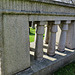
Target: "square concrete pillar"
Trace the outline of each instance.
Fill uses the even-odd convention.
[[[28,20],[28,16],[22,15],[3,15],[3,23],[2,27],[3,31],[3,44],[2,59],[2,75],[13,75],[13,74],[23,70],[29,67],[30,67],[30,61],[29,46],[29,29]]]

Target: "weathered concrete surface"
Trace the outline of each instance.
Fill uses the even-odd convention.
[[[24,71],[17,74],[15,75],[52,75],[52,73],[59,69],[59,68],[64,66],[70,63],[75,60],[75,50],[72,50],[65,48],[65,52],[63,53],[56,51],[55,54],[57,54],[53,57],[47,56],[46,52],[47,54],[47,49],[48,45],[46,44],[43,45],[44,49],[43,47],[44,56],[43,54],[43,60],[39,62],[40,61],[35,61],[34,58],[34,49],[35,51],[34,47],[33,49],[34,43],[31,43],[31,52],[30,50],[31,58],[31,65],[32,65],[29,69],[25,70]],[[57,50],[57,45],[56,48]]]
[[[75,40],[74,42],[75,38],[75,21],[71,21],[73,22],[70,24],[69,23],[69,28],[67,33],[67,37],[66,41],[67,39],[66,43],[66,47],[71,48],[69,49],[74,49],[75,47]]]
[[[29,46],[29,31],[28,20],[28,16],[22,15],[3,15],[3,28],[2,26],[3,30],[3,43],[4,47],[3,45],[2,58],[2,75],[11,75],[27,68],[30,66],[30,61]]]
[[[38,60],[42,60],[43,56],[43,40],[44,28],[45,22],[39,22],[37,26],[36,36],[35,49],[35,59]]]
[[[1,8],[3,12],[4,10],[7,11],[13,11],[20,12],[18,11],[22,12],[26,12],[27,14],[31,13],[29,14],[33,13],[37,14],[35,13],[42,14],[48,14],[46,15],[51,14],[53,14],[51,13],[56,14],[60,14],[58,15],[64,14],[65,16],[65,14],[69,15],[74,14],[75,16],[74,11],[75,13],[75,5],[63,3],[61,2],[57,2],[49,0],[13,0],[15,1],[11,0],[1,0],[0,3],[1,4],[0,7],[1,5],[0,10]]]
[[[2,28],[3,28],[3,32],[4,34],[3,35],[4,37],[3,37],[4,41],[3,41],[5,44],[4,44],[4,50],[3,50],[3,53],[5,54],[5,56],[3,56],[3,60],[2,61],[4,62],[3,60],[5,59],[5,61],[8,61],[4,63],[4,65],[3,65],[3,63],[2,64],[3,66],[6,66],[6,67],[4,67],[4,70],[8,70],[9,69],[9,72],[11,70],[10,68],[6,69],[8,67],[10,66],[11,67],[11,64],[13,65],[13,70],[12,71],[15,70],[17,67],[16,66],[20,67],[21,66],[24,65],[22,68],[22,69],[20,68],[22,70],[23,68],[27,68],[25,67],[25,62],[27,62],[27,64],[29,64],[27,61],[29,61],[29,59],[26,59],[28,57],[29,54],[27,53],[29,49],[27,49],[29,46],[28,46],[28,42],[27,41],[24,42],[23,40],[25,40],[26,39],[27,40],[28,39],[28,37],[21,37],[22,34],[21,33],[22,31],[21,32],[19,31],[19,33],[17,35],[16,32],[17,32],[17,30],[21,29],[21,26],[24,26],[25,23],[25,26],[27,26],[28,22],[27,21],[53,21],[53,20],[75,20],[75,5],[67,4],[66,3],[54,2],[54,1],[50,1],[50,0],[41,0],[39,1],[39,0],[29,0],[27,1],[27,0],[24,0],[22,1],[22,0],[2,0],[0,1],[0,12],[4,14],[14,14],[17,16],[19,14],[20,15],[21,14],[21,16],[24,14],[24,15],[28,15],[29,17],[27,17],[26,18],[25,17],[23,18],[23,17],[17,18],[15,19],[15,23],[18,18],[19,22],[18,24],[16,23],[15,25],[14,22],[13,23],[10,21],[11,23],[9,24],[9,22],[6,22],[6,24],[5,23],[3,23],[3,27]],[[27,32],[27,33],[23,33],[24,35],[28,36],[28,30],[26,31],[25,29],[23,32]],[[19,36],[18,38],[14,38],[12,36]],[[12,18],[11,17],[6,19],[6,21]],[[8,56],[8,55],[6,55],[6,54],[10,54],[10,56],[9,57],[6,57],[6,56]],[[12,27],[11,27],[11,29],[9,29],[10,26],[9,25],[11,24]],[[13,44],[12,43],[10,44],[10,42],[14,42],[15,44]],[[22,61],[21,62],[18,62],[18,61],[20,61],[21,58]],[[23,23],[21,22],[21,19],[23,20]],[[22,59],[22,56],[24,56],[23,58],[25,58],[25,59]],[[23,42],[25,43],[22,43],[21,40],[22,39]],[[20,54],[20,52],[22,52],[23,54]],[[11,59],[11,61],[9,62],[9,59]],[[14,21],[14,17],[12,21]],[[14,24],[15,26],[13,26],[12,24]],[[21,24],[21,26],[17,26]],[[21,51],[23,49],[24,52]],[[11,63],[10,65],[6,65],[9,64],[10,63]],[[16,72],[20,71],[20,70],[14,72]],[[15,29],[12,28],[16,27]],[[15,61],[16,58],[18,59]],[[14,65],[13,62],[16,64]],[[15,33],[12,35],[12,33]],[[7,36],[5,34],[8,34]],[[18,38],[21,38],[18,40]],[[6,48],[9,48],[6,50]],[[18,62],[19,64],[16,63]],[[4,19],[4,17],[2,19]],[[19,28],[17,29],[17,27]],[[10,36],[9,34],[11,34]],[[7,37],[9,38],[7,39]],[[11,41],[9,42],[9,40]],[[17,44],[17,46],[15,44]],[[21,46],[21,48],[19,48]],[[6,58],[8,58],[7,60]],[[13,59],[14,61],[12,61]],[[9,62],[8,64],[7,62]],[[22,62],[24,62],[23,64]],[[14,69],[14,67],[16,68]],[[25,19],[28,19],[28,20]],[[8,33],[7,33],[8,30]],[[15,52],[15,55],[14,52]],[[22,18],[20,19],[20,18]],[[20,43],[18,44],[18,43]],[[7,46],[9,46],[7,47]],[[15,49],[17,49],[15,50]],[[20,58],[19,57],[20,56]],[[22,64],[20,65],[20,64]],[[15,65],[17,65],[15,66]],[[57,9],[57,10],[56,10]],[[21,35],[20,34],[21,34]],[[2,38],[2,37],[1,37]],[[23,38],[23,39],[22,39]],[[5,41],[6,40],[6,41]],[[8,40],[8,41],[7,41]],[[12,44],[12,45],[11,44]],[[22,44],[23,44],[23,45]],[[11,45],[11,46],[10,45]],[[25,46],[25,47],[24,47]],[[16,47],[16,48],[15,48]],[[24,47],[24,48],[23,47]],[[26,48],[25,48],[26,47]],[[18,48],[18,49],[17,48]],[[25,49],[26,49],[26,50]],[[18,51],[19,50],[19,51]],[[18,53],[17,53],[18,52]],[[25,52],[26,52],[26,53]],[[26,54],[26,55],[25,55]],[[13,56],[12,56],[13,55]],[[25,55],[25,56],[24,56]],[[27,56],[26,56],[27,55]],[[26,57],[25,56],[26,56]],[[4,58],[5,57],[5,58]],[[25,60],[26,59],[26,60]],[[3,69],[3,68],[2,68]],[[8,75],[8,74],[7,75]]]
[[[60,21],[55,21],[51,26],[51,30],[50,28],[51,34],[49,40],[48,49],[47,54],[52,56],[55,55],[55,50],[56,38],[56,32],[58,31],[57,27],[60,23]]]

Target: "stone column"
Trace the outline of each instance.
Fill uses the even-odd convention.
[[[46,44],[48,44],[49,40],[50,30],[50,25],[48,25],[50,24],[46,25],[45,31],[45,35],[44,42]]]
[[[55,55],[55,48],[56,38],[57,26],[58,25],[60,24],[60,21],[55,21],[53,25],[51,27],[51,33],[50,37],[49,42],[47,53],[48,55],[53,56]]]
[[[68,24],[72,22],[71,21],[67,21],[63,23],[63,25],[61,34],[58,47],[58,51],[64,52],[65,48],[66,41],[66,37],[68,29]]]
[[[45,22],[39,22],[37,25],[36,37],[36,41],[35,44],[36,42],[35,47],[35,59],[38,60],[42,60],[43,58],[43,40],[44,28]]]

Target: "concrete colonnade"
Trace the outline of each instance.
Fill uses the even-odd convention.
[[[61,33],[59,42],[58,47],[58,51],[62,51],[61,52],[65,51],[66,39],[68,29],[68,25],[72,22],[68,20],[67,21],[63,21],[57,20],[56,21],[52,21],[44,22],[46,21],[42,22],[44,21],[37,22],[36,30],[35,41],[35,59],[38,60],[42,60],[43,58],[43,43],[48,44],[47,55],[52,56],[56,55],[55,54],[55,52],[56,48],[55,50],[56,42],[56,34],[58,31],[58,27],[57,26],[61,24],[62,24],[62,29],[61,27],[62,32]],[[44,41],[43,41],[44,27],[45,29],[45,36]],[[45,27],[46,24],[46,29]]]

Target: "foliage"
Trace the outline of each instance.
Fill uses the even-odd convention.
[[[30,37],[30,42],[34,42],[35,36],[35,29],[34,29],[30,27],[30,31],[29,36],[30,34],[29,39]]]

